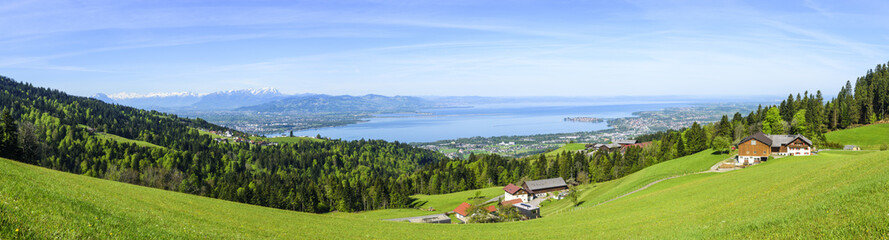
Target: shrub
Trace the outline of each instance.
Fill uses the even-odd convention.
[[[819,148],[824,149],[843,149],[843,145],[840,143],[836,142],[822,141],[824,142],[816,143],[816,145],[820,145]]]
[[[889,150],[889,145],[888,145],[885,143],[880,146],[880,150],[883,151]]]

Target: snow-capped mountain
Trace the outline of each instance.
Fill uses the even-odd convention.
[[[233,109],[241,107],[261,104],[282,99],[286,96],[273,88],[263,88],[261,89],[251,89],[223,91],[208,94],[202,97],[201,100],[190,106],[192,107],[202,109]]]
[[[194,109],[225,110],[265,103],[281,99],[287,96],[272,88],[263,88],[259,89],[249,89],[222,91],[206,94],[187,92],[155,93],[144,94],[130,93],[124,93],[108,94],[98,93],[92,97],[105,102],[119,104],[138,108],[159,110],[166,109]]]

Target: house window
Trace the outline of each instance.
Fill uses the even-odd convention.
[[[756,145],[756,140],[751,140],[751,145]]]

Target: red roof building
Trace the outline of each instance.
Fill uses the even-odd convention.
[[[485,207],[485,211],[486,210],[489,212],[496,212],[496,206],[492,205]]]
[[[506,185],[503,189],[506,193],[508,193],[512,195],[516,195],[520,194],[519,192],[524,190],[522,188],[510,183],[511,184]],[[522,192],[521,194],[523,194]]]
[[[515,204],[521,203],[523,202],[522,199],[517,199],[519,198],[511,200],[501,202],[500,204],[503,206],[513,206]]]
[[[458,207],[454,209],[454,212],[462,216],[468,216],[468,210],[471,206],[469,203],[463,202]]]

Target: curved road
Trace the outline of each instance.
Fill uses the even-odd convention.
[[[678,175],[673,176],[657,180],[646,185],[640,188],[622,195],[603,202],[601,202],[591,207],[593,207],[607,203],[627,196],[632,194],[646,189],[658,183],[663,181],[680,177],[688,175],[705,173],[714,172],[725,172],[735,170],[738,168],[727,169],[725,170],[720,170],[719,166],[724,162],[720,160],[720,162],[712,166],[709,170],[693,173]]]

